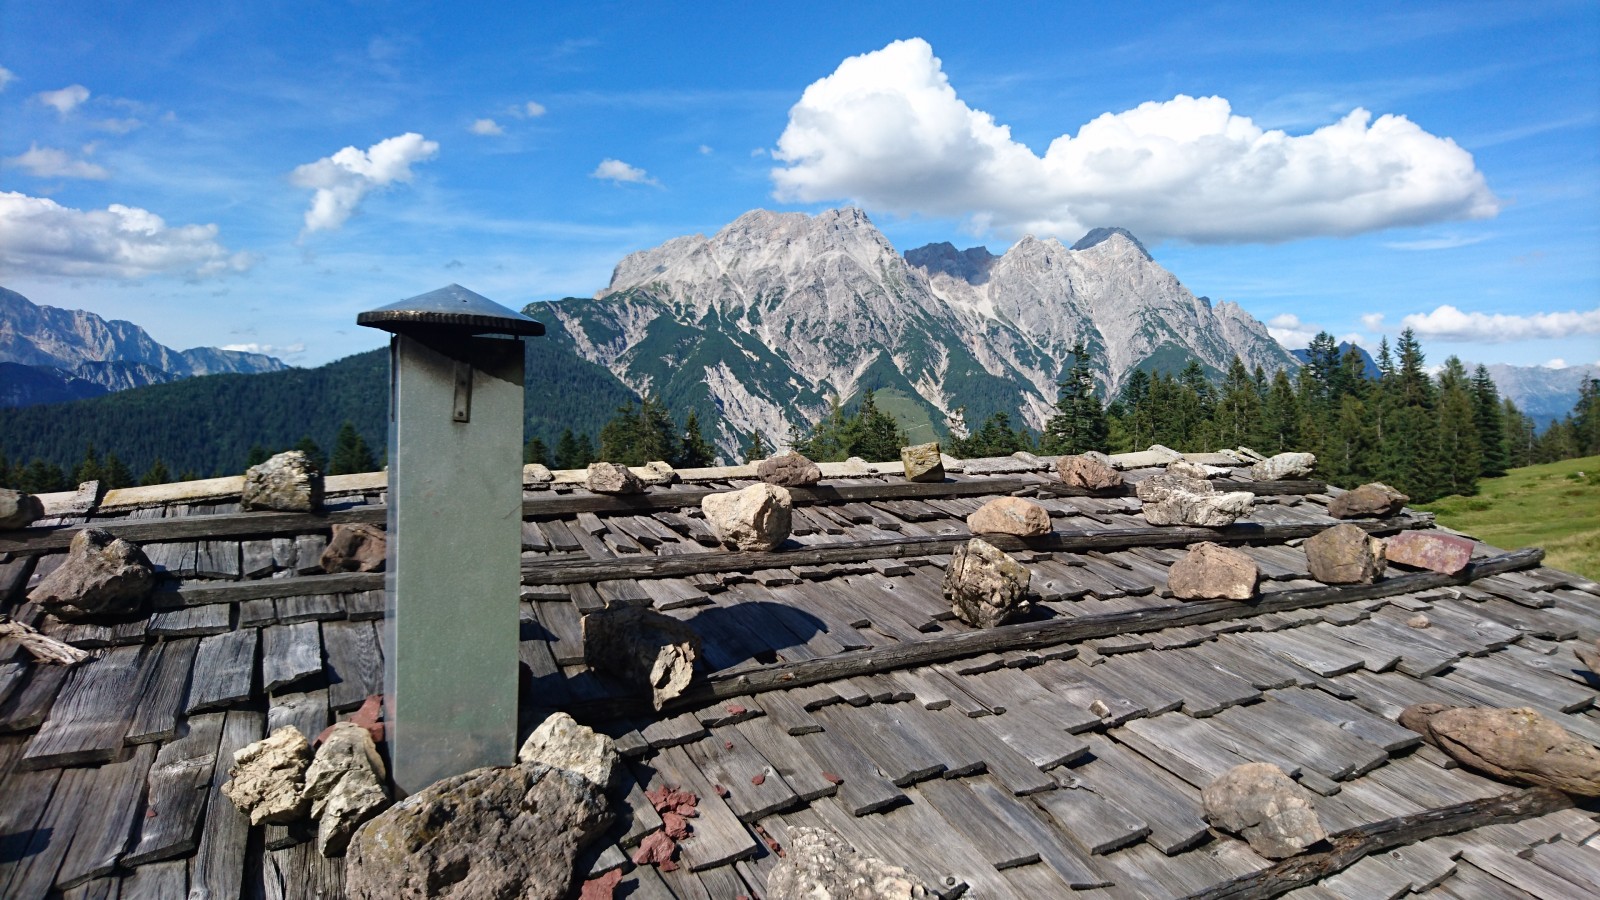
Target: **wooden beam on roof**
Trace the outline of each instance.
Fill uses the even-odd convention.
[[[766,665],[729,674],[714,674],[706,681],[692,685],[684,694],[667,704],[663,712],[690,710],[732,698],[1003,651],[1033,649],[1110,636],[1152,632],[1168,628],[1246,619],[1266,614],[1381,598],[1467,583],[1496,574],[1538,566],[1545,555],[1541,548],[1529,548],[1477,561],[1455,575],[1421,572],[1392,576],[1368,585],[1328,586],[1271,593],[1248,602],[1218,600],[1179,603],[1168,606],[1086,616],[1031,621],[836,654],[827,657]],[[619,703],[611,709],[583,710],[601,719],[625,714]]]
[[[98,528],[136,544],[190,540],[259,537],[327,531],[335,524],[354,523],[383,524],[386,520],[386,506],[369,505],[316,513],[257,512],[220,515],[183,516],[165,519],[125,519],[94,521],[82,526],[33,528],[0,533],[0,552],[22,555],[38,554],[67,548],[76,533],[86,527]]]
[[[524,584],[566,584],[625,578],[661,578],[734,571],[745,571],[947,554],[974,536],[963,534],[908,539],[890,538],[816,546],[791,550],[706,553],[682,556],[524,563]],[[1028,539],[996,534],[979,535],[986,541],[1003,550],[1061,551],[1116,550],[1138,547],[1173,547],[1204,541],[1220,543],[1278,542],[1315,535],[1331,526],[1326,522],[1293,524],[1238,524],[1222,528],[1171,526],[1067,529]],[[1372,533],[1383,534],[1432,525],[1431,518],[1404,517],[1350,522]]]
[[[1268,900],[1338,873],[1369,856],[1435,837],[1449,835],[1491,825],[1521,821],[1572,807],[1575,801],[1562,792],[1549,788],[1537,787],[1377,822],[1330,836],[1331,850],[1292,857],[1267,868],[1229,880],[1188,896],[1187,900]]]
[[[82,527],[100,528],[134,543],[275,536],[328,530],[335,524],[353,523],[384,524],[387,520],[386,505],[367,505],[316,513],[253,512],[138,520],[108,519],[81,525],[30,528],[0,533],[0,553],[28,555],[63,550]],[[930,499],[1008,494],[1034,490],[1057,497],[1116,497],[1133,495],[1132,486],[1099,493],[1069,486],[1042,476],[1011,478],[983,477],[926,484],[900,481],[852,485],[820,485],[787,488],[795,505],[820,505],[877,500]],[[699,506],[706,495],[723,492],[699,486],[653,491],[635,495],[567,494],[550,493],[523,501],[524,519],[568,516],[582,512],[640,514]],[[1328,485],[1319,481],[1276,481],[1272,482],[1217,482],[1222,489],[1250,492],[1259,496],[1298,496],[1325,492]]]

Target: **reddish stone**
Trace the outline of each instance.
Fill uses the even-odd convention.
[[[1386,540],[1385,557],[1391,562],[1447,574],[1457,574],[1469,564],[1475,543],[1467,538],[1436,531],[1414,531],[1404,531]]]
[[[612,900],[623,875],[622,869],[618,868],[584,881],[580,895],[579,900]]]

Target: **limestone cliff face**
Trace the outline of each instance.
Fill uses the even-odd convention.
[[[833,393],[847,400],[866,387],[895,400],[901,418],[943,430],[1003,409],[1038,429],[1048,416],[1073,343],[1080,340],[1094,350],[1102,387],[1111,397],[1139,365],[1179,368],[1192,356],[1219,372],[1234,354],[1269,371],[1298,364],[1258,323],[1233,304],[1213,305],[1191,294],[1122,229],[1098,229],[1070,249],[1054,239],[1024,238],[999,257],[982,247],[960,250],[945,242],[898,253],[861,210],[846,207],[815,215],[752,210],[712,236],[685,236],[628,256],[617,265],[609,285],[591,300],[568,300],[548,306],[581,356],[606,366],[634,389],[659,393],[673,407],[702,406],[727,424],[717,443],[729,451],[753,428],[780,442],[792,426],[803,427],[818,416]]]

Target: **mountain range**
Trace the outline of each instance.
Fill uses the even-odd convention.
[[[845,208],[812,215],[752,210],[715,234],[679,237],[619,261],[608,286],[591,297],[531,303],[523,311],[547,324],[547,336],[529,342],[527,432],[550,443],[566,428],[593,436],[618,403],[653,393],[680,419],[693,409],[723,458],[734,458],[751,430],[763,432],[770,447],[821,418],[834,396],[850,406],[869,388],[915,441],[975,427],[996,411],[1038,431],[1050,414],[1075,342],[1087,346],[1103,398],[1117,395],[1134,371],[1175,372],[1194,359],[1215,378],[1237,352],[1247,367],[1273,371],[1302,362],[1237,305],[1194,296],[1124,228],[1096,228],[1071,246],[1025,236],[1003,254],[938,242],[899,254],[861,210]],[[173,351],[132,323],[32,303],[0,287],[0,407],[51,404],[46,408],[0,412],[0,453],[72,460],[90,440],[100,446],[126,445],[163,404],[274,410],[272,417],[223,416],[208,434],[216,453],[174,449],[183,435],[148,435],[146,452],[206,473],[256,443],[278,447],[309,431],[320,442],[350,418],[371,442],[382,443],[382,350],[302,371],[267,356],[210,348]],[[1571,410],[1583,381],[1600,375],[1600,367],[1543,368],[1496,365],[1488,369],[1502,392],[1543,426]],[[57,403],[129,389],[127,402],[109,395],[62,407]],[[316,418],[295,409],[325,395]],[[211,373],[255,373],[246,378],[190,378]]]
[[[1097,229],[1069,248],[1055,239],[1023,238],[999,257],[981,247],[959,250],[947,242],[899,253],[860,209],[843,208],[814,215],[752,210],[712,236],[685,236],[627,256],[615,268],[609,286],[594,296],[530,305],[525,311],[555,325],[550,334],[640,393],[656,393],[671,409],[700,409],[702,421],[718,421],[717,447],[732,451],[752,429],[778,440],[820,418],[834,395],[848,402],[870,388],[916,440],[977,424],[996,411],[1039,430],[1049,416],[1076,342],[1088,348],[1102,396],[1114,396],[1135,370],[1177,371],[1192,357],[1215,376],[1238,354],[1247,366],[1273,371],[1299,363],[1239,306],[1195,297],[1125,229]]]
[[[36,305],[17,292],[0,287],[0,406],[22,406],[76,399],[207,374],[272,372],[288,368],[282,361],[266,355],[208,347],[177,351],[156,342],[142,327],[123,320],[107,320],[91,312]]]

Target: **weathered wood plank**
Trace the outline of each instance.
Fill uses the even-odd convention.
[[[110,761],[123,746],[139,690],[149,673],[141,665],[147,661],[144,646],[114,648],[104,657],[81,664],[74,668],[38,734],[33,739],[18,766],[25,770]]]
[[[189,716],[181,730],[181,736],[162,745],[149,772],[145,815],[140,821],[139,842],[123,861],[124,865],[137,866],[190,853],[197,847],[197,827],[207,801],[207,792],[216,763],[225,714],[219,712]]]
[[[116,520],[96,521],[93,525],[136,544],[152,542],[177,542],[185,540],[260,537],[298,534],[310,531],[330,531],[333,524],[356,523],[383,524],[386,520],[386,508],[381,506],[364,506],[316,514],[300,513],[257,512],[228,515],[201,515],[153,520]],[[67,527],[38,527],[0,533],[0,552],[25,553],[30,554],[65,548],[81,526]]]
[[[14,841],[17,849],[5,855],[12,860],[0,866],[0,897],[19,898],[46,897],[53,885],[57,871],[70,847],[74,832],[83,820],[85,808],[94,799],[89,790],[95,770],[88,768],[72,768],[64,771],[50,793],[47,807],[41,802],[42,814],[31,828],[20,834],[8,834],[8,842]],[[13,803],[8,794],[7,805]]]
[[[176,860],[143,866],[121,881],[119,900],[169,900],[187,895],[187,865],[185,861]]]
[[[64,890],[110,873],[127,847],[136,816],[140,812],[147,774],[157,754],[156,746],[144,743],[128,759],[94,769],[87,788],[93,812],[82,815],[72,839],[72,844],[56,876],[56,888]]]
[[[1052,817],[1081,848],[1092,855],[1105,854],[1142,839],[1151,833],[1152,829],[1146,821],[1114,802],[1108,797],[1090,790],[1080,788],[1042,793],[1034,796],[1034,802]]]
[[[368,695],[382,692],[383,666],[372,622],[331,621],[322,623],[322,638],[326,656],[325,668],[328,682],[328,705],[337,712],[358,707]]]
[[[44,771],[14,773],[5,780],[5,802],[0,804],[0,846],[4,851],[0,856],[0,897],[43,896],[50,886],[48,881],[39,885],[33,894],[24,894],[12,889],[28,879],[28,859],[31,846],[41,839],[40,830],[46,826],[41,820],[45,818],[51,799],[63,776],[63,770],[53,769]],[[41,847],[50,840],[50,835],[42,835]]]
[[[693,833],[679,845],[685,861],[692,871],[718,866],[758,853],[760,844],[720,798],[682,747],[671,747],[659,754],[649,762],[663,782],[694,792],[700,799],[697,809],[699,814],[692,822]]]
[[[255,681],[258,634],[256,629],[242,629],[238,631],[203,638],[199,644],[189,690],[186,714],[232,705],[250,698]]]
[[[176,590],[157,591],[151,598],[156,609],[168,609],[222,603],[241,603],[248,600],[384,590],[384,573],[337,573],[304,575],[283,579],[265,579],[243,583],[209,584],[205,586],[181,586]]]
[[[264,717],[260,712],[233,710],[227,712],[206,802],[205,821],[191,871],[190,900],[222,900],[242,895],[245,860],[250,827],[248,817],[221,793],[235,752],[263,737]]]
[[[262,677],[264,690],[270,693],[321,672],[323,666],[320,630],[317,622],[305,622],[296,624],[268,626],[262,630]]]
[[[727,804],[741,821],[750,822],[799,803],[800,797],[778,770],[734,728],[722,728],[706,738],[684,745],[691,759],[714,787],[720,785],[725,791]]]
[[[1266,900],[1340,872],[1368,856],[1430,838],[1457,833],[1498,823],[1517,822],[1573,806],[1570,797],[1548,788],[1533,788],[1505,794],[1489,800],[1480,800],[1389,819],[1334,835],[1330,837],[1331,850],[1297,856],[1252,874],[1242,876],[1190,895],[1190,900]],[[1541,896],[1562,896],[1573,893],[1564,878],[1552,886],[1560,890],[1539,892]],[[1468,860],[1479,865],[1468,850]],[[1504,861],[1496,857],[1490,865]]]
[[[158,648],[152,648],[150,653],[160,652],[159,661],[148,669],[150,673],[143,684],[126,738],[127,744],[170,740],[175,733],[177,716],[187,693],[190,675],[200,642],[199,638],[190,637],[166,641]]]
[[[44,721],[57,697],[59,690],[72,671],[64,666],[29,663],[25,681],[13,689],[0,708],[0,733],[29,731],[39,727]]]
[[[821,683],[863,674],[896,670],[1002,650],[1032,649],[1114,635],[1149,632],[1165,628],[1251,618],[1272,613],[1402,594],[1450,584],[1464,584],[1486,574],[1535,566],[1542,560],[1544,551],[1534,548],[1481,560],[1453,577],[1428,572],[1400,575],[1369,585],[1313,588],[1275,592],[1248,604],[1229,601],[1200,601],[1114,613],[1016,623],[983,630],[947,634],[918,641],[843,653],[820,659],[765,665],[711,678],[691,688],[669,705],[669,709],[690,709],[738,696]],[[591,711],[601,719],[632,712],[616,705]]]
[[[262,883],[265,900],[323,900],[344,896],[343,859],[323,857],[315,848],[315,843],[304,843],[284,849],[271,849],[262,855]]]
[[[231,629],[231,608],[226,605],[205,605],[154,612],[149,619],[149,632],[154,635],[172,637],[195,636],[205,636],[223,633]]]
[[[998,870],[1031,864],[1040,861],[1042,849],[1029,839],[1032,835],[1019,833],[1011,827],[1009,817],[1002,817],[996,808],[981,802],[961,780],[936,779],[916,788],[917,798],[928,803],[944,818],[954,832],[960,835],[978,851],[988,863]],[[1015,802],[1007,795],[1003,800],[1007,804]]]

